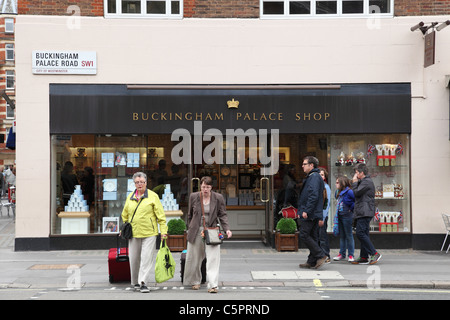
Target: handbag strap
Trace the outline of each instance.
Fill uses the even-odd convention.
[[[142,197],[138,203],[137,207],[136,207],[131,220],[130,223],[133,221],[134,217],[135,214],[139,206],[142,201]]]

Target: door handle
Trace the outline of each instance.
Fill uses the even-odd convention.
[[[200,186],[200,178],[195,177],[191,179],[191,186],[190,190],[192,194],[193,192],[194,184],[194,180],[196,180],[199,188]]]
[[[262,202],[269,202],[269,190],[270,192],[269,183],[269,178],[267,177],[262,177],[260,180],[260,198]],[[263,180],[267,181],[266,182],[266,195],[267,199],[265,199],[263,198],[263,194],[262,189],[263,191]]]

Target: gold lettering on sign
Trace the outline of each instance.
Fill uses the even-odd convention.
[[[224,115],[223,113],[183,112],[155,112],[151,113],[147,112],[132,112],[131,115],[133,121],[146,121],[150,120],[157,121],[184,121],[182,120],[191,121],[224,121]],[[235,120],[250,121],[279,121],[281,122],[285,120],[285,116],[287,116],[287,120],[291,119],[292,115],[288,114],[274,112],[266,113],[264,112],[260,113],[254,112],[246,113],[236,112],[235,116]],[[302,113],[298,112],[293,115],[295,121],[327,121],[331,116],[331,114],[327,112],[322,113],[320,112],[311,113],[307,112]]]

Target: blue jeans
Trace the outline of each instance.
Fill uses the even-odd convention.
[[[361,217],[363,218],[358,218],[356,224],[356,235],[359,240],[360,240],[361,244],[360,257],[365,258],[369,258],[369,255],[375,255],[377,251],[376,250],[371,242],[369,235],[370,227],[370,223],[372,219],[372,217]]]
[[[346,257],[346,252],[348,249],[348,256],[354,256],[355,245],[352,230],[353,219],[352,217],[348,218],[343,218],[339,217],[338,219],[340,239],[340,249],[339,253],[344,257]]]

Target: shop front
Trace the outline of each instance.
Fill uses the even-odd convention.
[[[51,186],[51,225],[49,249],[89,249],[109,247],[117,229],[126,195],[133,190],[132,175],[139,171],[147,173],[150,188],[159,193],[168,217],[186,217],[189,193],[197,191],[200,177],[207,175],[213,177],[214,189],[225,196],[230,225],[235,239],[254,239],[273,245],[273,232],[281,207],[294,201],[299,189],[289,190],[289,180],[302,181],[301,163],[304,156],[314,154],[329,173],[328,182],[334,195],[336,178],[340,175],[352,176],[354,165],[359,162],[367,162],[377,190],[377,220],[371,224],[375,240],[397,248],[411,246],[410,149],[411,117],[411,89],[408,83],[383,84],[277,85],[198,85],[186,86],[75,84],[50,84]],[[330,218],[334,215],[335,201],[331,201]],[[70,188],[68,181],[81,187]]]

